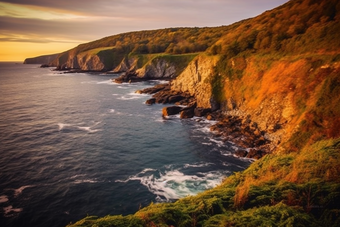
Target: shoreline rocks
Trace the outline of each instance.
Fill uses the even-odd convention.
[[[245,119],[238,116],[226,115],[219,110],[212,111],[210,108],[202,108],[197,106],[195,98],[189,94],[171,90],[170,83],[156,85],[156,86],[136,91],[136,93],[145,94],[152,94],[152,98],[144,102],[148,105],[159,104],[175,104],[174,106],[170,106],[162,108],[162,116],[165,117],[172,115],[180,114],[180,119],[186,119],[195,117],[204,117],[208,120],[216,120],[218,122],[210,127],[210,131],[214,132],[214,136],[222,138],[226,142],[230,142],[234,144],[238,147],[234,155],[246,158],[259,159],[268,153],[270,153],[270,143],[272,142],[265,137],[266,132],[259,129],[257,123],[251,121],[251,116],[247,116]]]

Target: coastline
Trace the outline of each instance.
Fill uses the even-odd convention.
[[[166,119],[170,115],[178,115],[182,119],[197,117],[202,117],[211,120],[217,121],[217,123],[211,126],[210,130],[214,135],[216,137],[222,138],[224,143],[231,143],[235,145],[237,149],[234,155],[241,158],[259,159],[273,151],[274,147],[270,140],[266,136],[267,132],[259,129],[256,123],[251,121],[250,117],[243,118],[239,116],[229,115],[218,109],[216,110],[201,108],[197,107],[196,98],[187,93],[175,91],[171,90],[170,83],[159,85],[141,90],[137,90],[136,93],[143,94],[151,94],[152,98],[148,99],[145,103],[146,105],[161,104],[173,104],[173,106],[163,107],[163,118]]]

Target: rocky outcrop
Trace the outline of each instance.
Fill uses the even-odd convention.
[[[182,107],[176,106],[170,106],[168,107],[164,107],[162,110],[162,116],[164,117],[172,115],[175,115],[180,113],[182,109]]]
[[[271,141],[265,137],[266,131],[261,131],[258,127],[257,123],[251,121],[250,116],[243,118],[238,116],[226,115],[221,115],[216,117],[219,122],[210,127],[210,130],[214,132],[215,136],[222,137],[226,141],[234,143],[238,148],[234,154],[240,157],[244,157],[258,159],[268,153],[272,152]]]
[[[83,55],[79,55],[73,59],[73,60],[77,61],[77,65],[79,65],[81,70],[86,71],[104,71],[108,70],[107,66],[104,63],[103,59],[101,59],[98,55],[84,54]],[[74,67],[76,65],[73,63],[70,64]]]
[[[174,78],[177,76],[176,72],[177,74],[176,68],[174,64],[160,57],[158,57],[153,59],[149,62],[143,67],[139,69],[136,70],[137,75],[146,79],[169,79]]]
[[[124,58],[120,63],[120,64],[113,69],[112,72],[115,73],[129,72],[134,71],[137,69],[137,65],[138,59],[135,57],[124,57]]]
[[[196,101],[195,98],[188,93],[186,92],[181,92],[172,90],[169,83],[165,84],[162,84],[154,86],[155,87],[148,88],[141,90],[136,91],[136,93],[143,94],[153,94],[152,98],[146,101],[146,104],[156,104],[154,103],[163,104],[174,104],[178,105],[191,106],[196,105]]]
[[[215,101],[213,96],[212,98],[212,87],[210,81],[215,66],[218,58],[214,56],[198,55],[193,61],[192,60],[183,72],[175,80],[171,82],[171,89],[182,92],[188,92],[192,96],[196,98],[198,107],[216,109]]]

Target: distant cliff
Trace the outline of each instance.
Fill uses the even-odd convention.
[[[59,54],[53,54],[49,55],[45,55],[37,57],[29,58],[25,59],[23,63],[26,64],[47,64],[45,65],[49,64],[57,58]]]

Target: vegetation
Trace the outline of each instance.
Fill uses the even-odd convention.
[[[258,109],[261,104],[275,96],[279,96],[283,100],[289,100],[293,114],[290,125],[284,129],[288,139],[279,145],[278,152],[270,154],[255,162],[246,170],[230,176],[219,186],[195,196],[184,198],[172,203],[151,204],[132,215],[99,217],[89,216],[69,226],[340,226],[340,125],[340,2],[336,0],[292,0],[273,10],[265,12],[257,17],[226,26],[211,28],[172,28],[150,31],[132,32],[104,38],[100,40],[81,45],[59,56],[59,62],[65,62],[72,56],[85,53],[115,53],[120,60],[125,56],[137,56],[139,68],[158,58],[163,58],[176,63],[182,71],[195,56],[202,54],[220,59],[208,81],[212,88],[213,96],[222,104],[231,98],[250,109]]]

